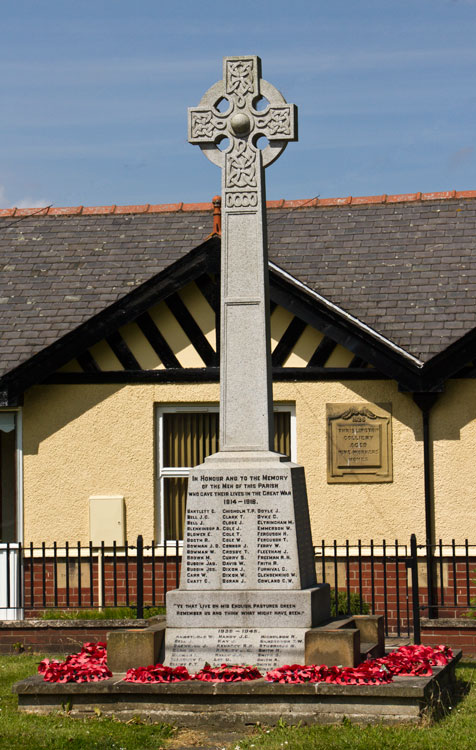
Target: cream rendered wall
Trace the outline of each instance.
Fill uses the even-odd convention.
[[[126,536],[133,541],[140,532],[149,541],[154,535],[155,404],[165,403],[218,402],[219,384],[164,385],[83,385],[37,386],[26,392],[23,410],[24,458],[24,542],[80,541],[87,542],[89,535],[88,498],[92,495],[121,495],[125,497],[126,515]]]
[[[434,446],[435,526],[435,536],[448,542],[453,538],[461,545],[467,537],[470,543],[476,543],[476,381],[472,379],[448,381],[443,392],[431,411],[430,428]]]
[[[33,387],[24,397],[24,477],[25,541],[88,541],[88,498],[92,495],[124,495],[126,508],[126,534],[131,541],[141,532],[146,540],[154,536],[155,485],[154,476],[155,452],[155,404],[216,403],[219,397],[219,384],[158,384],[154,385],[55,385]],[[407,542],[412,531],[424,537],[423,449],[420,411],[408,394],[399,393],[396,384],[390,381],[362,381],[346,383],[320,382],[275,383],[274,401],[296,403],[298,461],[305,466],[314,542],[318,543],[322,538],[344,540],[395,539]],[[391,402],[393,407],[393,460],[394,482],[384,484],[328,485],[326,479],[326,402]],[[452,460],[458,446],[449,439],[441,449],[448,460]],[[447,473],[443,472],[437,478],[445,494]],[[458,518],[459,531],[467,528],[463,510]],[[445,500],[443,518],[450,513],[449,500]],[[453,523],[451,535],[459,536]]]
[[[312,530],[314,543],[319,543],[323,537],[329,542],[335,538],[341,543],[346,540],[367,542],[372,538],[376,541],[383,538],[407,542],[412,532],[424,535],[423,447],[422,442],[421,414],[410,395],[399,393],[397,385],[391,381],[349,381],[346,383],[326,382],[278,383],[274,385],[274,399],[296,401],[297,461],[305,466]],[[350,402],[392,403],[393,446],[393,482],[378,484],[327,484],[326,403],[340,403]]]

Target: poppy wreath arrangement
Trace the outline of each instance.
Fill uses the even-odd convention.
[[[206,682],[234,682],[252,680],[262,678],[261,674],[256,667],[244,666],[234,666],[223,664],[219,667],[211,667],[208,663],[198,672],[194,674],[189,674],[186,668],[181,666],[174,668],[159,664],[155,666],[142,667],[128,670],[125,677],[125,681],[132,682],[176,682],[184,680],[196,680]]]
[[[383,657],[374,659],[368,659],[355,668],[349,667],[345,668],[333,666],[305,666],[297,665],[285,666],[269,671],[265,677],[266,681],[285,683],[321,682],[340,684],[383,684],[392,682],[394,676],[400,675],[415,676],[432,676],[432,666],[445,666],[453,657],[453,652],[449,647],[440,645],[435,647],[417,646],[403,646]]]
[[[44,676],[44,680],[48,682],[57,682],[61,683],[74,682],[95,682],[107,679],[112,676],[112,672],[108,668],[106,663],[107,657],[106,643],[101,642],[91,643],[84,643],[81,652],[68,656],[64,662],[60,662],[56,660],[45,659],[41,661],[38,668],[38,672]]]
[[[398,675],[431,676],[433,666],[445,666],[453,657],[453,651],[447,646],[434,646],[403,646],[383,657],[375,659],[368,659],[355,668],[320,665],[287,665],[268,671],[265,676],[265,681],[294,684],[308,682],[312,683],[321,682],[340,684],[384,684],[392,681],[393,677]],[[223,664],[219,667],[212,667],[207,664],[195,674],[190,674],[184,666],[172,667],[158,664],[128,670],[124,679],[128,682],[151,683],[167,683],[194,680],[209,682],[238,682],[259,679],[263,677],[256,667],[239,665],[235,666]],[[110,678],[112,674],[106,664],[107,656],[106,643],[85,643],[80,653],[68,656],[64,662],[46,659],[39,663],[38,672],[44,676],[44,680],[50,682],[93,682]]]

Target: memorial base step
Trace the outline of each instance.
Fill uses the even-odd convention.
[[[362,662],[369,658],[373,659],[382,656],[380,647],[378,643],[360,643],[360,661]]]
[[[177,589],[167,593],[167,628],[176,628],[310,628],[328,620],[330,613],[330,588],[328,584],[320,584],[306,589],[294,589],[281,590],[277,588],[262,590],[239,589],[201,590]]]
[[[46,683],[39,674],[17,683],[13,686],[13,692],[18,695],[19,711],[43,714],[60,711],[67,705],[69,715],[83,717],[101,715],[125,721],[139,717],[147,721],[163,722],[181,727],[204,725],[211,728],[242,728],[252,725],[275,725],[281,720],[290,724],[341,723],[344,717],[349,721],[367,724],[426,723],[431,716],[432,707],[452,706],[451,696],[455,686],[455,665],[462,653],[457,651],[454,659],[444,667],[434,667],[432,677],[396,676],[392,683],[381,685],[339,685],[327,683],[284,684],[267,682],[263,679],[250,682],[232,683],[208,683],[193,681],[168,684],[134,683],[124,682],[124,674],[114,674],[112,678],[101,682],[77,684]]]
[[[373,658],[383,656],[385,652],[384,620],[383,616],[359,615],[354,617],[344,618],[335,618],[317,627],[308,630],[305,637],[305,664],[324,664],[329,666],[336,665],[347,667],[355,667],[369,656]]]
[[[358,616],[331,620],[318,627],[255,627],[249,626],[227,627],[223,621],[223,627],[195,627],[179,628],[159,623],[140,631],[119,631],[108,634],[108,659],[116,672],[132,667],[146,666],[151,663],[163,663],[174,667],[183,665],[191,671],[198,671],[207,663],[217,667],[223,663],[231,665],[244,664],[257,666],[261,671],[268,670],[290,663],[349,666],[356,666],[368,657],[374,658],[385,655],[383,618],[378,616]],[[306,592],[294,592],[296,597]]]

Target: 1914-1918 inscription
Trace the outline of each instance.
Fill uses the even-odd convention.
[[[286,470],[250,473],[234,473],[214,471],[192,471],[189,482],[186,524],[187,532],[185,548],[186,568],[185,588],[206,587],[213,589],[242,588],[300,588],[300,582],[296,573],[295,525],[290,472]]]
[[[357,403],[353,404],[327,404],[328,483],[389,482],[393,480],[392,463],[391,404],[374,404]]]

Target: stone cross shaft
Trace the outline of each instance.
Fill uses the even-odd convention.
[[[188,139],[190,143],[199,145],[206,156],[222,169],[222,261],[221,276],[220,435],[221,451],[270,451],[273,445],[273,422],[271,360],[269,344],[269,292],[266,229],[266,205],[264,169],[279,157],[289,141],[297,140],[297,114],[295,105],[288,104],[276,88],[261,78],[261,60],[256,56],[224,57],[223,79],[207,90],[198,107],[189,108]],[[263,135],[269,144],[262,150],[258,141]],[[258,102],[267,100],[266,108],[257,110]],[[230,142],[225,149],[219,147],[225,138]],[[218,110],[220,103],[227,104],[226,112]]]

